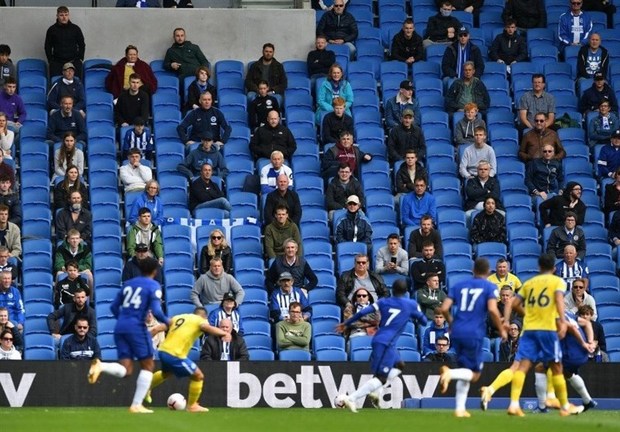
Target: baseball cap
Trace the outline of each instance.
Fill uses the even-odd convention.
[[[351,202],[355,203],[359,205],[360,203],[360,201],[357,195],[350,195],[347,199],[347,203],[351,203]]]
[[[403,80],[400,84],[400,88],[403,89],[409,90],[413,90],[413,86],[411,81],[409,80]]]
[[[598,73],[595,73],[593,78],[595,81],[600,80],[605,80],[605,77],[603,73],[599,72],[596,72]]]
[[[410,109],[405,109],[402,114],[402,116],[403,118],[407,116],[414,117],[414,112]]]
[[[612,135],[611,138],[615,138],[619,139],[620,137],[620,130],[616,130]]]
[[[69,62],[63,65],[63,71],[68,69],[71,68],[75,70],[75,67],[73,63]]]
[[[203,140],[213,140],[213,135],[211,131],[209,130],[207,130],[203,132],[200,137],[202,141]]]
[[[467,27],[465,26],[461,26],[458,31],[458,34],[459,36],[463,34],[469,34],[469,31]]]
[[[236,300],[235,295],[231,292],[226,292],[223,296],[222,301],[224,301],[231,300],[236,302]]]
[[[278,282],[285,280],[293,280],[293,277],[291,273],[289,272],[282,272],[279,277]]]
[[[143,243],[141,243],[136,246],[136,252],[147,252],[149,249],[147,245]]]

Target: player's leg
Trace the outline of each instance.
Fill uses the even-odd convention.
[[[511,383],[514,373],[519,367],[519,362],[515,360],[508,369],[503,370],[495,379],[489,386],[484,386],[480,388],[481,396],[481,400],[480,404],[483,411],[486,411],[489,403],[494,393],[501,388]]]
[[[518,369],[515,371],[512,382],[510,396],[510,403],[507,414],[515,416],[522,417],[525,415],[521,409],[519,403],[520,396],[522,392],[525,379],[525,377],[530,368],[532,363],[529,359],[521,358]]]
[[[117,362],[101,362],[100,359],[93,359],[88,374],[88,380],[90,384],[95,384],[98,380],[101,373],[102,373],[120,378],[131,375],[133,370],[131,343],[126,334],[122,333],[116,333],[114,337],[117,348],[117,353],[120,360]]]
[[[547,401],[548,384],[551,383],[552,385],[551,379],[548,379],[547,370],[544,364],[539,362],[535,366],[534,370],[535,374],[535,389],[537,397],[538,403],[538,407],[532,412],[537,413],[546,413],[548,412],[546,400]]]
[[[483,362],[482,351],[482,340],[472,339],[452,338],[451,343],[457,354],[457,363],[460,367],[459,368],[451,369],[446,366],[442,366],[440,381],[442,394],[446,391],[451,380],[456,380],[455,407],[455,416],[460,417],[468,417],[472,416],[466,410],[466,402],[471,383],[477,381],[480,376],[480,366]]]
[[[188,404],[187,411],[192,412],[208,412],[208,408],[203,407],[199,405],[198,401],[202,392],[204,380],[204,375],[200,369],[196,367],[193,374],[190,377],[189,389],[188,398]]]
[[[386,379],[386,382],[377,390],[368,394],[368,396],[373,406],[378,409],[380,408],[380,402],[383,393],[383,389],[387,386],[397,377],[401,375],[403,371],[405,366],[404,362],[399,360],[389,372]]]
[[[566,366],[564,368],[564,375],[566,380],[580,396],[582,400],[585,412],[589,409],[594,408],[598,405],[591,397],[583,379],[578,373],[579,366],[574,367]]]
[[[132,353],[132,358],[136,358],[139,360],[141,369],[136,380],[136,387],[131,405],[129,410],[133,413],[152,413],[153,411],[148,409],[143,406],[143,402],[150,388],[153,376],[154,366],[154,352],[152,344],[152,340],[150,334],[145,327],[143,331],[135,333],[129,333],[128,336],[131,341],[130,346]]]

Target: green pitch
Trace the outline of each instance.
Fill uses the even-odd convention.
[[[30,431],[63,432],[77,428],[90,432],[143,432],[166,432],[198,430],[216,431],[220,430],[258,432],[272,432],[276,430],[295,430],[329,432],[364,430],[375,432],[408,431],[413,427],[418,431],[433,430],[468,432],[494,431],[509,432],[544,432],[568,430],[597,431],[595,432],[620,431],[620,411],[590,411],[582,415],[562,419],[556,411],[545,415],[528,415],[524,418],[509,418],[504,411],[471,411],[472,417],[468,419],[455,419],[450,410],[383,410],[363,409],[357,414],[335,409],[270,409],[266,408],[244,409],[214,408],[209,413],[197,414],[171,411],[164,407],[155,407],[155,413],[147,415],[130,414],[123,408],[28,408],[0,409],[1,429],[12,432]]]

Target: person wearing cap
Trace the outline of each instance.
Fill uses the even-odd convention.
[[[425,48],[433,44],[438,44],[449,45],[457,40],[457,29],[461,28],[461,23],[456,17],[452,16],[453,7],[451,0],[444,0],[439,2],[439,10],[437,14],[429,18],[423,39],[423,46]]]
[[[447,113],[453,113],[457,111],[463,111],[466,104],[471,102],[476,103],[479,110],[484,114],[490,106],[490,97],[486,87],[482,80],[475,76],[476,71],[475,66],[473,61],[465,61],[463,68],[463,77],[455,79],[450,86],[445,96],[445,104]]]
[[[177,167],[178,171],[183,174],[191,181],[194,177],[199,175],[203,164],[209,160],[213,169],[213,174],[222,178],[226,177],[228,173],[226,162],[222,154],[213,144],[213,137],[210,130],[205,130],[201,137],[201,143],[188,153],[183,162],[179,163]]]
[[[79,111],[84,118],[86,108],[84,86],[79,78],[75,76],[75,66],[71,63],[64,63],[62,70],[62,76],[56,80],[50,89],[47,96],[47,108],[50,112],[50,116],[54,112],[60,109],[60,102],[63,97],[68,95],[72,97],[74,101],[74,108]]]
[[[163,65],[164,69],[175,72],[182,81],[187,77],[194,75],[198,67],[209,67],[209,62],[199,46],[186,39],[186,31],[182,28],[175,28],[173,32],[174,43],[166,52]]]
[[[361,202],[358,196],[352,195],[347,198],[347,213],[336,222],[335,233],[336,243],[353,242],[365,243],[369,251],[372,245],[372,228],[370,223],[362,212],[360,206]]]
[[[557,35],[559,40],[561,49],[567,46],[578,46],[585,45],[593,28],[593,22],[589,13],[584,13],[581,9],[583,0],[569,0],[570,5],[568,11],[562,14],[559,18]]]
[[[341,133],[345,131],[354,132],[354,126],[352,116],[346,113],[346,102],[343,98],[338,96],[332,100],[333,111],[323,116],[323,121],[320,129],[321,133],[321,139],[323,144],[336,143],[339,139]]]
[[[212,162],[208,159],[203,162],[200,173],[200,176],[193,181],[190,186],[189,201],[189,208],[192,212],[197,209],[204,208],[213,208],[220,209],[225,211],[225,218],[227,218],[229,213],[233,208],[226,198],[225,194],[216,183],[212,180],[213,172]]]
[[[143,207],[138,211],[138,219],[135,224],[131,225],[126,237],[126,247],[128,256],[132,257],[136,255],[136,249],[138,244],[142,243],[146,244],[149,250],[149,255],[158,260],[159,264],[163,265],[164,259],[163,244],[161,228],[153,222],[150,209]]]
[[[152,96],[157,90],[157,79],[150,65],[139,58],[137,46],[132,45],[128,45],[125,50],[125,57],[122,58],[113,66],[105,80],[105,86],[108,92],[112,93],[114,98],[118,98],[123,89],[128,89],[130,86],[129,78],[132,73],[138,73],[143,83],[142,89]]]
[[[546,83],[545,75],[541,73],[534,73],[532,76],[532,90],[526,91],[521,97],[518,103],[518,127],[521,129],[531,129],[535,127],[535,123],[534,118],[538,113],[542,113],[546,114],[546,127],[549,128],[553,126],[555,122],[556,105],[555,104],[555,97],[551,94],[545,91]]]
[[[542,150],[544,145],[552,145],[554,148],[554,158],[560,160],[566,158],[566,152],[559,138],[558,134],[554,130],[547,127],[547,116],[544,112],[535,113],[534,120],[534,127],[523,135],[518,153],[519,159],[525,163],[527,163],[542,156]]]
[[[76,141],[86,145],[87,137],[87,130],[84,118],[78,110],[74,109],[74,105],[73,98],[69,95],[62,97],[60,104],[61,108],[49,116],[47,130],[47,141],[54,143],[61,142],[65,133],[70,132],[74,132]]]
[[[221,111],[213,106],[213,96],[208,90],[200,95],[199,102],[199,107],[187,113],[177,128],[177,132],[182,142],[188,145],[200,140],[202,135],[208,130],[212,132],[212,137],[218,149],[227,142],[232,131],[232,128]]]
[[[599,33],[593,32],[588,39],[588,43],[580,48],[577,57],[577,79],[583,79],[594,78],[595,74],[600,73],[602,74],[603,78],[607,76],[609,64],[609,55],[607,49],[601,45],[601,37]]]
[[[449,78],[465,78],[465,66],[469,60],[474,63],[474,74],[478,79],[483,75],[485,66],[483,58],[479,47],[470,41],[469,29],[465,26],[461,26],[458,30],[458,40],[449,45],[446,49],[442,58],[442,76],[444,79]]]
[[[289,188],[293,188],[293,172],[284,162],[284,156],[282,152],[277,149],[270,154],[270,163],[263,167],[260,172],[260,179],[261,191],[264,196],[277,189],[277,179],[281,174],[285,174],[289,179]]]
[[[402,115],[405,110],[409,110],[413,111],[415,124],[420,126],[421,114],[418,100],[413,97],[414,90],[412,82],[409,80],[403,80],[400,84],[400,88],[398,93],[387,101],[385,108],[385,122],[388,130],[401,124]]]
[[[76,76],[81,77],[82,73],[82,62],[84,58],[85,50],[85,43],[84,36],[79,26],[70,21],[69,9],[65,6],[59,6],[56,12],[56,22],[47,29],[44,45],[45,52],[49,66],[49,71],[50,77],[58,76],[62,74],[63,65],[70,61],[75,67]]]
[[[464,144],[473,144],[475,140],[474,137],[474,131],[476,127],[484,127],[486,130],[486,123],[479,114],[479,110],[477,104],[473,102],[471,102],[464,105],[463,109],[464,115],[454,126],[453,137],[454,135],[454,145],[457,146]]]
[[[354,176],[359,178],[361,171],[361,164],[371,161],[373,156],[369,153],[364,153],[358,146],[354,146],[352,132],[347,131],[343,131],[337,144],[323,154],[321,164],[321,176],[327,179],[336,175],[340,165],[344,163],[349,166]]]
[[[267,115],[267,123],[257,128],[250,142],[249,147],[255,161],[261,158],[269,158],[272,153],[277,150],[281,152],[286,159],[290,160],[293,156],[297,148],[297,144],[295,138],[288,127],[280,124],[280,113],[276,110],[270,110]]]
[[[562,193],[542,202],[539,206],[541,221],[544,227],[559,226],[564,223],[566,212],[570,211],[576,214],[577,225],[583,225],[585,221],[586,210],[586,206],[581,199],[582,193],[582,186],[577,182],[571,181],[566,184],[566,186]]]
[[[299,247],[298,243],[294,239],[290,238],[284,241],[284,254],[275,258],[268,270],[266,277],[266,287],[269,294],[273,291],[277,284],[280,274],[287,272],[291,274],[293,278],[293,286],[300,289],[305,293],[315,288],[319,280],[310,265],[304,257],[298,255]]]
[[[263,221],[264,225],[269,225],[273,220],[274,209],[279,205],[285,205],[289,210],[289,219],[300,227],[300,223],[302,215],[302,209],[298,193],[289,187],[289,179],[287,175],[282,173],[276,178],[276,189],[268,194],[265,203],[263,213]]]
[[[129,150],[135,148],[141,151],[145,158],[152,161],[154,156],[153,151],[154,150],[153,137],[149,128],[145,126],[145,120],[141,117],[135,117],[133,120],[133,127],[126,130],[123,142],[122,153],[124,158],[128,157]]]
[[[330,68],[326,78],[318,88],[316,99],[317,109],[315,115],[316,124],[320,125],[323,115],[333,111],[333,98],[340,97],[345,100],[345,113],[351,116],[351,109],[354,99],[354,95],[351,84],[345,78],[344,68],[339,63],[334,63]]]
[[[121,279],[123,283],[133,278],[142,276],[141,269],[140,271],[139,261],[143,260],[149,257],[149,248],[147,244],[143,243],[138,243],[135,248],[135,255],[127,260],[126,264],[123,268],[122,275]],[[163,284],[163,280],[162,275],[161,266],[158,262],[158,270],[156,275],[154,279],[161,284]]]
[[[196,307],[205,307],[208,305],[221,304],[225,294],[229,292],[233,294],[238,305],[242,304],[245,296],[245,292],[240,284],[232,275],[225,272],[223,266],[222,260],[218,257],[211,258],[209,271],[201,275],[195,283],[190,296],[191,300]]]
[[[235,329],[230,319],[221,319],[218,324],[217,327],[225,332],[224,336],[218,336],[211,334],[207,335],[201,350],[200,359],[208,361],[245,361],[250,359],[248,349],[242,334]]]
[[[599,178],[602,179],[614,177],[616,170],[620,168],[620,130],[616,130],[611,136],[611,143],[603,146],[599,154],[599,157],[597,162]]]
[[[422,38],[415,30],[414,21],[410,18],[406,18],[401,29],[392,39],[390,53],[392,60],[400,61],[410,65],[417,61],[424,61],[424,51]]]
[[[284,205],[280,204],[275,207],[273,214],[273,221],[265,227],[264,240],[265,254],[268,260],[284,254],[284,243],[287,239],[291,238],[301,245],[301,237],[299,229],[297,225],[289,219],[288,208]],[[298,251],[299,256],[303,256],[303,249],[300,247]]]
[[[616,130],[620,129],[620,121],[615,113],[611,111],[610,101],[603,99],[599,106],[599,112],[597,116],[591,119],[588,125],[588,142],[591,148],[599,144],[609,144],[612,135]]]
[[[405,109],[402,113],[401,123],[390,130],[388,137],[387,144],[388,156],[391,163],[404,159],[405,154],[407,150],[411,149],[415,150],[417,155],[420,160],[425,160],[426,154],[426,144],[424,134],[421,128],[414,124],[414,112],[410,109]]]
[[[419,226],[423,216],[429,215],[433,221],[437,221],[437,206],[435,198],[431,193],[427,191],[427,178],[420,177],[414,180],[414,190],[403,197],[401,201],[401,222],[403,226]]]
[[[346,0],[334,0],[332,8],[323,14],[317,25],[316,30],[316,35],[325,35],[329,44],[342,45],[346,45],[349,49],[350,57],[355,58],[356,49],[354,43],[358,37],[358,26],[354,15],[349,12],[345,9]]]
[[[248,114],[249,124],[251,131],[255,131],[256,129],[265,125],[268,123],[268,114],[274,110],[280,114],[280,105],[277,98],[273,96],[270,91],[270,87],[268,81],[264,80],[260,80],[257,85],[257,95],[248,105]]]
[[[527,61],[528,57],[527,41],[517,30],[517,24],[515,19],[510,18],[505,21],[503,32],[496,36],[488,50],[489,59],[498,63],[506,64],[508,73],[510,73],[510,66],[515,63]]]
[[[129,77],[129,88],[122,91],[118,98],[117,102],[114,107],[115,124],[122,127],[134,124],[135,118],[141,118],[143,122],[150,118],[150,96],[143,88],[142,80],[139,74],[133,72]]]
[[[326,190],[325,195],[326,206],[329,213],[329,219],[332,220],[334,212],[338,210],[347,208],[347,197],[354,195],[360,199],[360,208],[365,208],[365,201],[363,188],[359,180],[352,176],[352,172],[349,166],[343,163],[338,170],[338,175],[333,177]]]
[[[289,307],[291,303],[296,302],[300,303],[302,310],[302,318],[306,321],[310,320],[312,313],[312,309],[306,296],[301,289],[293,286],[294,280],[292,274],[288,272],[284,272],[279,275],[278,281],[279,289],[274,290],[270,297],[270,322],[276,323],[289,318]]]
[[[617,98],[613,89],[606,81],[605,77],[602,73],[597,72],[594,77],[591,87],[585,90],[582,95],[579,102],[579,111],[585,115],[592,111],[598,111],[602,101],[606,100],[609,102],[611,111],[618,114],[618,105]]]
[[[119,172],[119,176],[122,184],[123,184],[125,192],[140,191],[144,190],[147,181],[151,180],[153,176],[152,170],[149,166],[142,164],[142,152],[137,148],[133,148],[128,151],[127,163],[120,167]]]
[[[211,311],[208,316],[209,323],[217,328],[222,320],[230,320],[233,330],[242,335],[244,334],[243,322],[239,313],[235,295],[231,292],[226,292],[223,297],[219,307]]]

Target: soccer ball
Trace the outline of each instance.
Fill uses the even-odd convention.
[[[167,401],[168,408],[172,410],[185,410],[187,403],[185,398],[182,394],[178,393],[173,393],[175,394],[170,395]]]
[[[345,408],[345,404],[344,404],[342,395],[339,395],[334,398],[334,408],[340,409],[344,409]]]

